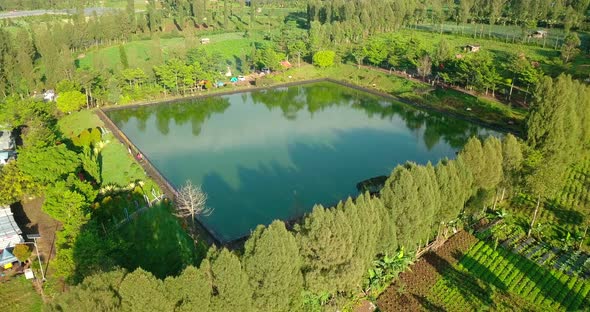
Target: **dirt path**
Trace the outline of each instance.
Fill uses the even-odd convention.
[[[56,253],[54,246],[55,234],[56,231],[61,228],[61,224],[42,211],[43,198],[36,198],[31,200],[24,200],[21,204],[16,204],[11,206],[15,219],[21,228],[25,240],[29,241],[26,237],[27,234],[40,234],[41,238],[37,241],[40,254],[45,268],[47,268],[47,261],[53,259]]]
[[[426,254],[408,270],[400,274],[397,280],[384,291],[378,299],[377,304],[381,311],[409,311],[432,310],[437,310],[437,307],[428,301],[427,296],[431,288],[441,276],[444,269],[457,263],[461,257],[477,240],[474,236],[464,231],[461,231],[450,238],[447,242],[434,252],[430,252]]]

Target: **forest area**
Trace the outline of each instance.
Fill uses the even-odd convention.
[[[468,272],[477,262],[493,271],[492,263],[479,250],[502,260],[507,269],[514,259],[501,242],[514,249],[531,238],[544,244],[530,249],[531,255],[552,247],[574,255],[571,271],[589,272],[590,180],[590,0],[403,0],[235,0],[190,0],[106,1],[119,9],[86,16],[82,8],[105,5],[97,1],[59,0],[11,0],[0,3],[0,11],[43,9],[76,9],[74,14],[35,16],[0,20],[0,130],[12,130],[18,137],[17,158],[0,167],[0,205],[14,205],[31,198],[42,198],[42,211],[61,224],[55,239],[56,254],[49,265],[51,275],[42,288],[44,308],[50,311],[128,310],[188,311],[353,311],[360,301],[376,301],[432,242],[443,242],[456,230],[473,231],[473,225],[483,221],[498,224],[470,246],[456,266]],[[148,213],[162,219],[161,230],[146,221],[119,225],[130,207],[159,196],[160,188],[112,134],[103,132],[105,125],[93,112],[99,108],[186,97],[240,89],[226,82],[225,72],[230,69],[235,75],[246,76],[267,70],[273,73],[255,81],[255,86],[268,86],[298,80],[330,78],[372,89],[433,110],[491,125],[507,133],[501,137],[471,138],[456,158],[420,165],[410,161],[395,168],[378,194],[360,194],[328,208],[318,205],[295,225],[278,221],[258,227],[239,249],[210,245],[190,231],[187,221],[173,216],[174,200],[161,201]],[[548,299],[556,310],[568,310],[568,306],[590,304],[590,282],[574,272],[579,279],[564,283],[563,293],[577,295],[578,304],[554,297]],[[155,259],[133,260],[131,255],[149,252],[131,239],[148,240],[145,227],[161,236],[153,250],[170,256],[165,267]],[[523,296],[523,300],[539,308],[547,297]],[[201,121],[224,107],[201,107]],[[439,281],[433,291],[443,292],[452,286]],[[49,89],[58,95],[55,101],[42,101]],[[546,272],[560,270],[557,259]],[[170,249],[170,242],[176,242],[182,252]],[[285,60],[294,65],[289,70],[282,65]],[[473,299],[463,296],[461,304]]]

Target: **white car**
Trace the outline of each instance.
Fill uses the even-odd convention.
[[[237,77],[238,81],[246,81],[246,78],[243,76],[239,76]]]

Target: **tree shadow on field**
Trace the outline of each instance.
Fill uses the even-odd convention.
[[[424,296],[419,295],[415,294],[412,294],[415,300],[419,302],[427,311],[442,312],[447,311],[442,307],[438,305],[437,305],[428,299]]]
[[[471,309],[475,311],[482,307],[481,305],[490,307],[494,305],[491,295],[492,293],[491,288],[486,284],[484,288],[479,284],[477,280],[472,274],[458,270],[452,266],[452,264],[435,253],[429,253],[424,257],[426,261],[434,267],[440,275],[452,285],[464,299],[466,303],[470,304]],[[456,259],[462,257],[462,253],[457,253],[453,255]]]
[[[573,225],[578,225],[582,224],[584,218],[583,214],[578,211],[568,208],[558,203],[556,200],[552,199],[544,205],[547,211],[551,212],[557,220],[557,224],[558,223],[562,225],[564,224]]]
[[[291,12],[285,17],[284,22],[287,23],[291,21],[295,21],[297,25],[297,27],[302,29],[306,29],[308,28],[307,21],[307,17],[305,12]]]

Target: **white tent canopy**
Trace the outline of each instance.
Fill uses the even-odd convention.
[[[15,221],[12,213],[9,207],[0,207],[0,249],[4,249],[8,247],[13,247],[17,244],[24,242],[22,235],[21,237],[22,232],[19,227]]]

